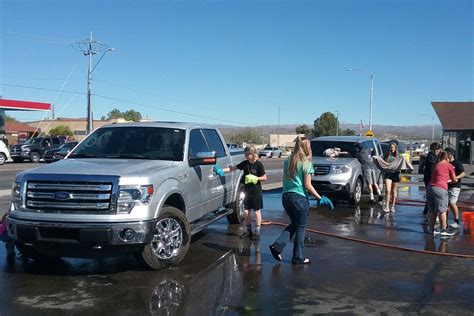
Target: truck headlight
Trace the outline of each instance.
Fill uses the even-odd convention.
[[[11,203],[13,208],[16,209],[20,209],[22,204],[21,184],[20,182],[14,182],[12,186],[11,199]]]
[[[336,174],[341,174],[351,172],[351,167],[347,165],[335,165],[331,167],[331,173]]]
[[[132,210],[134,206],[141,205],[148,205],[151,201],[154,191],[153,185],[145,185],[139,186],[128,185],[124,186],[119,186],[119,191],[117,203],[117,213],[128,213]]]

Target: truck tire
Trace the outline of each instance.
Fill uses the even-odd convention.
[[[189,248],[191,237],[191,231],[190,226],[185,214],[177,208],[169,206],[165,206],[160,213],[155,226],[154,236],[152,242],[144,247],[141,252],[141,256],[146,265],[152,269],[159,270],[178,264],[185,256]]]
[[[227,217],[229,224],[240,224],[244,221],[245,217],[244,208],[244,202],[245,194],[244,196],[243,191],[244,187],[243,184],[239,184],[237,193],[235,201],[228,205],[229,208],[233,209],[233,212],[229,215]]]
[[[349,200],[350,204],[355,205],[359,204],[360,201],[362,196],[362,192],[363,186],[361,178],[359,177],[356,181],[354,189],[354,193],[353,191],[351,198]]]
[[[6,161],[7,159],[5,154],[1,153],[0,154],[0,165],[3,165]]]
[[[38,163],[39,162],[41,157],[40,158],[40,154],[37,152],[31,152],[30,155],[30,162],[34,163]]]

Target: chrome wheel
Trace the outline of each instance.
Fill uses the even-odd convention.
[[[2,153],[0,153],[0,165],[3,165],[6,161],[6,156]]]
[[[356,185],[356,187],[354,189],[354,200],[356,203],[360,201],[362,194],[362,185],[360,180],[357,180]]]
[[[179,250],[183,242],[183,232],[182,228],[180,224],[176,219],[172,218],[164,218],[156,224],[154,236],[151,244],[153,252],[159,259],[163,259],[167,260],[177,256],[179,254]]]
[[[244,205],[245,197],[245,193],[241,191],[238,198],[238,209],[239,217],[244,218],[245,216],[245,209]]]

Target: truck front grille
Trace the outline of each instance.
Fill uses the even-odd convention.
[[[324,175],[329,174],[330,170],[330,166],[328,165],[314,165],[314,169],[315,175]]]
[[[61,181],[27,181],[26,198],[26,208],[43,212],[66,213],[79,213],[106,214],[114,212],[111,206],[113,184],[109,182],[83,182]]]

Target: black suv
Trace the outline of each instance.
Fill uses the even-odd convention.
[[[57,148],[65,143],[65,139],[61,137],[51,136],[47,136],[43,137],[38,137],[27,140],[25,143],[11,146],[10,155],[14,162],[21,162],[26,159],[27,159],[31,162],[37,163],[42,158],[45,151],[51,149]]]

